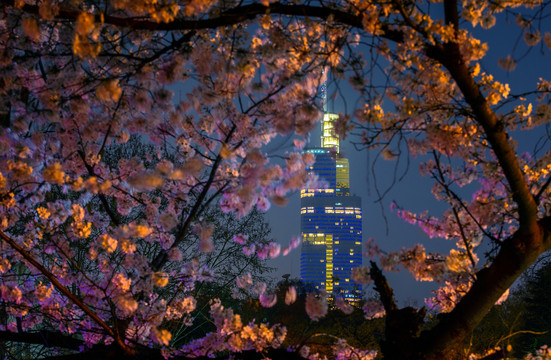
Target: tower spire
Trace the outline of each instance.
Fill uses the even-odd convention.
[[[339,152],[339,138],[335,131],[335,124],[336,118],[337,120],[339,115],[328,112],[327,95],[327,78],[326,69],[323,69],[322,74],[323,83],[321,84],[320,91],[322,96],[323,106],[323,114],[321,124],[321,147],[326,148],[335,148],[337,155]]]
[[[325,68],[323,71],[322,69],[322,79],[324,80],[322,84],[321,85],[321,92],[322,98],[323,112],[326,113],[327,113],[327,76]]]

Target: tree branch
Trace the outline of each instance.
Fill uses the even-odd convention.
[[[444,0],[444,4],[445,20],[446,24],[451,25],[455,26],[454,27],[455,32],[457,32],[459,25],[459,18],[457,6],[457,0]]]
[[[448,184],[445,183],[445,178],[441,168],[440,160],[435,151],[432,151],[434,160],[435,158],[436,168],[438,172],[439,178],[440,179],[436,179],[443,187],[449,199],[448,201],[452,210],[455,219],[457,224],[460,231],[461,239],[462,239],[468,256],[471,263],[473,272],[476,271],[476,264],[471,250],[472,246],[470,242],[467,238],[457,210],[455,206],[452,201],[452,196]],[[460,203],[462,204],[462,200]]]
[[[512,191],[513,198],[518,206],[520,231],[534,235],[525,237],[527,241],[531,239],[536,240],[538,231],[537,218],[537,205],[528,187],[514,151],[508,140],[508,135],[504,127],[490,107],[485,97],[471,75],[468,67],[462,59],[458,45],[449,43],[444,46],[427,46],[426,54],[444,66],[455,81],[473,112],[474,118],[483,128],[487,138],[495,154]]]
[[[188,232],[192,222],[198,214],[203,202],[213,183],[217,172],[222,160],[222,155],[218,154],[211,169],[208,179],[189,214],[181,228],[175,236],[175,240],[170,249],[166,250],[161,250],[159,254],[156,256],[151,265],[152,269],[155,271],[159,270],[166,262],[168,260],[168,250],[177,247],[181,243]],[[226,144],[230,140],[236,130],[236,126],[234,125],[226,137],[225,142]]]
[[[394,298],[393,291],[385,277],[382,272],[374,261],[370,261],[370,275],[375,285],[375,289],[379,294],[381,301],[382,302],[386,312],[389,313],[398,309]]]
[[[59,282],[55,275],[50,272],[12,239],[6,235],[3,231],[0,231],[0,237],[11,247],[15,250],[30,264],[34,267],[47,278],[48,278],[55,288],[59,291],[78,307],[97,324],[106,331],[107,334],[114,338],[116,342],[125,352],[131,355],[134,351],[125,344],[121,338],[117,336],[104,320],[103,320],[85,304],[75,295]]]
[[[100,200],[106,212],[111,220],[115,226],[119,226],[120,224],[119,216],[112,210],[104,193],[98,192],[97,196]],[[79,150],[78,153],[83,162],[83,163],[89,174],[91,176],[97,177],[94,170],[94,167],[89,164],[86,160],[86,156],[83,150]]]
[[[418,336],[424,321],[426,310],[424,307],[419,310],[409,307],[398,309],[394,299],[393,292],[382,272],[377,266],[375,262],[370,261],[370,275],[375,284],[375,289],[379,294],[386,312],[385,323],[385,340],[381,342],[381,349],[384,357],[390,359],[414,359],[419,358],[418,348],[416,342]]]
[[[265,14],[270,14],[316,18],[323,20],[331,18],[333,23],[338,23],[359,29],[363,29],[363,15],[360,11],[356,14],[329,7],[322,6],[302,5],[274,2],[267,6],[257,3],[245,5],[240,5],[222,12],[211,18],[192,20],[181,18],[165,23],[134,17],[119,17],[106,14],[95,14],[96,22],[134,30],[167,31],[203,30],[235,25],[248,21]],[[56,21],[63,20],[75,21],[81,12],[61,7],[55,19]],[[399,42],[403,37],[400,31],[388,28],[387,24],[382,24],[383,37],[393,41]],[[21,9],[27,13],[39,15],[38,6],[25,4]],[[0,0],[0,4],[13,7],[16,0]]]
[[[445,314],[439,324],[429,331],[424,331],[421,336],[425,354],[431,354],[427,359],[441,359],[444,354],[452,348],[461,346],[464,339],[478,324],[497,300],[532,263],[537,259],[540,254],[551,248],[551,217],[546,217],[538,222],[540,246],[536,247],[525,247],[527,235],[519,230],[512,237],[505,240],[495,259],[489,267],[477,272],[477,278],[470,289],[449,314]]]
[[[99,359],[106,360],[164,360],[165,358],[159,349],[140,348],[136,355],[130,356],[120,353],[120,350],[112,346],[98,345],[90,350],[79,354],[72,354],[47,357],[43,360],[95,360]],[[270,348],[262,352],[254,350],[249,350],[243,351],[238,354],[237,358],[241,360],[264,360],[268,358],[274,360],[305,360],[296,352],[292,352],[282,348],[274,349]],[[204,356],[182,355],[171,357],[174,360],[213,360],[211,359],[227,360],[235,357],[236,354],[225,354],[221,353],[216,357]]]
[[[268,6],[253,3],[253,4],[239,6],[220,13],[218,16],[211,18],[196,20],[177,19],[169,22],[158,22],[141,18],[110,16],[112,15],[103,14],[103,23],[119,27],[137,30],[172,31],[212,29],[225,26],[229,26],[244,22],[255,18],[260,15],[271,13],[285,15],[293,15],[326,18],[332,15],[335,21],[354,26],[358,28],[362,28],[361,17],[337,10],[323,7],[316,7],[308,5],[290,5],[278,3],[273,3]],[[55,19],[75,21],[78,17],[81,11],[77,10],[73,10],[61,7]],[[21,9],[27,13],[38,15],[38,6],[34,5],[25,4]],[[14,7],[16,1],[12,0],[1,0],[0,2],[6,6]],[[100,24],[102,15],[97,14],[95,21]]]
[[[62,333],[49,331],[29,332],[17,333],[9,331],[0,331],[0,341],[9,341],[21,343],[43,345],[47,347],[56,347],[74,350],[79,350],[80,346],[84,345],[83,341],[64,334]]]
[[[536,203],[538,203],[539,204],[541,197],[545,191],[551,184],[551,175],[540,189],[536,195],[535,198]]]

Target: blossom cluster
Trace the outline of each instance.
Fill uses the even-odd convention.
[[[216,327],[216,331],[208,334],[203,338],[193,341],[174,354],[180,354],[198,356],[206,356],[215,354],[219,352],[228,350],[234,352],[240,352],[248,350],[262,350],[268,348],[278,348],[282,343],[286,335],[286,330],[284,326],[275,325],[270,327],[262,322],[259,326],[253,322],[244,325],[239,314],[234,314],[233,310],[224,307],[217,298],[211,301],[210,314]]]

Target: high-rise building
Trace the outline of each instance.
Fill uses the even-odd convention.
[[[338,115],[325,112],[323,117],[321,127],[322,132],[321,147],[310,148],[305,151],[315,154],[315,163],[311,166],[310,171],[314,172],[325,185],[314,189],[310,188],[301,190],[301,224],[302,242],[300,267],[302,280],[320,290],[325,290],[331,298],[338,296],[342,297],[351,303],[358,303],[362,296],[361,285],[355,283],[351,277],[352,268],[362,266],[362,215],[361,200],[359,196],[350,195],[349,168],[349,163],[347,158],[341,156],[339,149],[339,139],[333,127]],[[324,111],[326,106],[324,97]]]

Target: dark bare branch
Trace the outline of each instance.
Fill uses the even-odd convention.
[[[0,342],[9,341],[21,343],[42,345],[48,347],[56,347],[74,350],[79,350],[80,347],[84,345],[83,341],[62,333],[49,331],[27,332],[23,332],[17,333],[9,331],[0,331]]]

